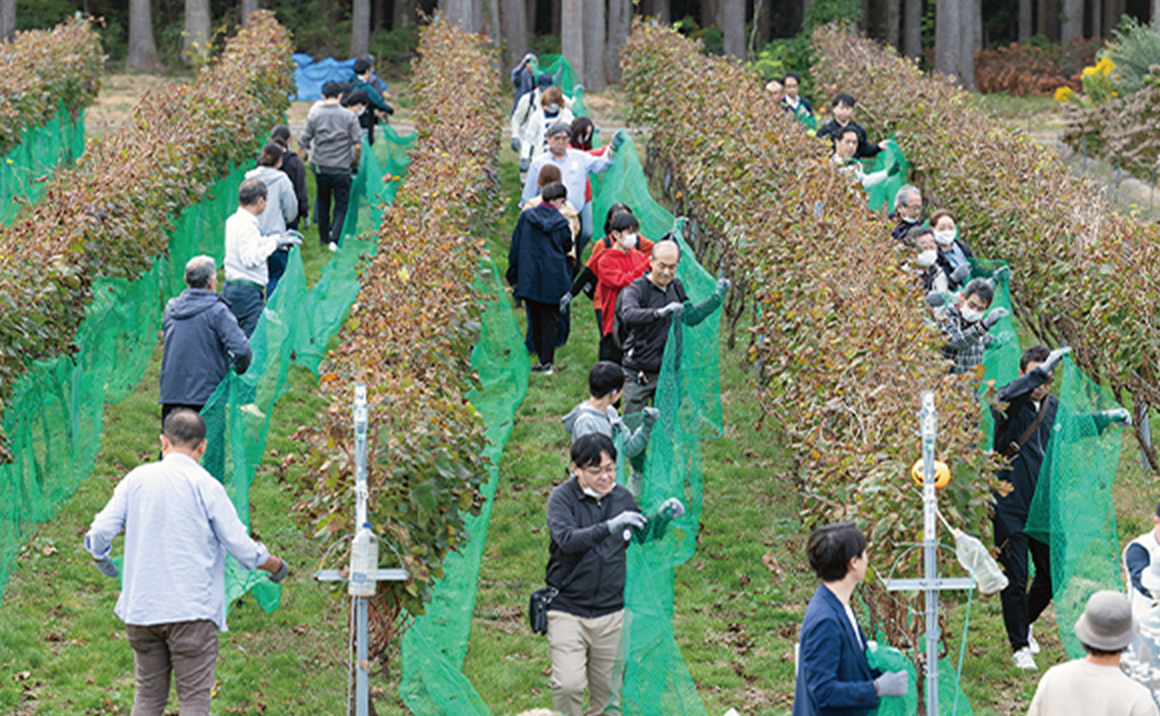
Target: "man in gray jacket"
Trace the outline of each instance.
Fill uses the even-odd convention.
[[[356,115],[341,105],[341,86],[334,82],[326,82],[322,88],[323,102],[311,108],[299,141],[300,151],[308,152],[316,180],[317,200],[316,211],[320,240],[323,246],[335,251],[341,238],[352,182],[352,168],[358,161],[361,150],[362,130]],[[331,217],[331,201],[333,197],[334,211]]]
[[[180,409],[189,409],[199,413],[232,366],[241,374],[248,369],[251,359],[251,348],[226,300],[216,292],[216,266],[213,257],[201,255],[188,260],[185,269],[185,281],[188,288],[167,303],[163,320],[164,349],[160,378],[159,402],[162,407],[162,425],[170,413]],[[221,459],[217,452],[225,448],[222,439],[211,439],[210,444],[215,453],[206,456],[206,468],[219,477],[222,473],[213,469]],[[210,421],[216,429],[221,421]]]
[[[267,198],[266,209],[257,217],[261,236],[284,236],[287,232],[287,226],[298,217],[298,200],[289,176],[280,170],[283,159],[283,149],[274,142],[265,146],[259,158],[259,166],[247,172],[244,178],[261,180],[267,188]],[[268,278],[265,295],[268,303],[271,299],[274,291],[287,265],[290,244],[280,246],[267,257]]]

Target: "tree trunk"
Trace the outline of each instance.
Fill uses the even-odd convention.
[[[484,23],[483,0],[472,0],[470,5],[471,13],[471,21],[470,32],[475,33],[481,33]]]
[[[507,59],[506,67],[510,69],[514,67],[527,52],[526,0],[503,0],[501,11],[501,21],[502,33],[507,49]]]
[[[745,0],[721,0],[721,26],[724,33],[724,54],[745,61]]]
[[[1037,32],[1050,41],[1058,41],[1060,36],[1059,33],[1059,21],[1060,9],[1058,0],[1038,0],[1038,11]]]
[[[16,0],[0,0],[0,39],[10,39],[14,34],[16,26]]]
[[[369,38],[371,26],[371,0],[353,0],[351,19],[351,34],[350,57],[359,57],[367,53],[369,48]]]
[[[582,81],[586,89],[595,92],[603,91],[607,85],[603,60],[606,50],[606,11],[605,0],[589,0],[584,3],[583,30],[584,56],[586,60]]]
[[[1017,39],[1020,44],[1028,42],[1033,33],[1032,14],[1032,0],[1019,0],[1018,9],[1018,20]]]
[[[960,39],[962,35],[960,24],[962,15],[960,0],[939,0],[936,10],[935,27],[935,47],[934,68],[938,71],[948,75],[958,76],[961,59]]]
[[[551,5],[551,34],[561,38],[563,37],[562,20],[562,4],[563,0],[552,0]]]
[[[903,51],[906,56],[917,59],[921,57],[922,51],[922,40],[921,36],[922,26],[922,0],[905,0],[903,16]]]
[[[1061,43],[1066,46],[1073,40],[1083,38],[1084,0],[1064,0],[1063,9],[1063,16],[1060,28]]]
[[[1092,0],[1090,7],[1091,30],[1090,37],[1095,38],[1102,38],[1103,34],[1103,29],[1101,25],[1103,14],[1103,4],[1102,0]]]
[[[393,9],[393,18],[392,27],[407,27],[413,25],[416,21],[416,0],[394,0]]]
[[[502,28],[500,18],[500,0],[487,0],[488,8],[487,19],[485,31],[491,39],[493,48],[499,48],[502,43]]]
[[[259,0],[242,0],[241,7],[242,18],[244,27],[248,22],[249,16],[259,8]]]
[[[1152,4],[1152,8],[1151,20],[1158,33],[1160,33],[1160,0],[1153,0]]]
[[[195,57],[205,58],[209,50],[209,39],[211,27],[211,13],[209,0],[185,0],[185,9],[182,60],[187,65],[193,65]]]
[[[372,8],[372,32],[386,28],[386,0],[374,0]]]
[[[703,28],[719,25],[719,0],[701,0],[701,11],[700,25]]]
[[[981,34],[981,0],[959,0],[962,33],[960,39],[960,57],[958,74],[961,86],[969,90],[973,90],[975,85],[974,78],[975,50],[980,46]]]
[[[129,26],[128,51],[125,69],[147,74],[156,72],[162,69],[157,54],[154,40],[151,13],[150,0],[129,0]]]
[[[561,22],[561,51],[571,65],[577,77],[581,78],[585,77],[585,71],[584,4],[583,0],[561,0],[560,6]]]
[[[901,9],[901,0],[886,0],[885,7],[885,25],[884,29],[883,42],[895,48],[900,48],[902,45],[899,38]]]
[[[1123,4],[1122,0],[1105,0],[1103,6],[1103,24],[1104,31],[1107,36],[1111,36],[1113,29],[1119,24],[1123,9]]]
[[[472,16],[472,0],[444,0],[441,4],[443,12],[448,21],[458,25],[466,31],[472,32],[473,21]]]
[[[610,82],[619,82],[621,75],[619,55],[619,47],[625,43],[630,33],[633,10],[632,0],[609,0],[607,25],[608,29],[606,51],[604,56],[605,74]]]

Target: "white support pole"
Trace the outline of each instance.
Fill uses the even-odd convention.
[[[922,395],[922,409],[920,415],[923,456],[924,558],[924,577],[928,584],[925,590],[926,624],[926,677],[927,715],[934,716],[938,715],[938,646],[939,640],[938,609],[937,516],[937,505],[934,462],[937,433],[937,412],[935,408],[933,391],[924,391]]]

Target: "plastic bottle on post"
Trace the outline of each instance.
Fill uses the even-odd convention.
[[[378,545],[369,522],[363,524],[357,531],[353,541],[351,557],[351,571],[348,591],[351,596],[368,597],[373,596],[376,588],[375,577],[378,567]]]

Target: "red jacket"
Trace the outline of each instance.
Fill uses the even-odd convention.
[[[600,300],[598,305],[602,310],[602,335],[608,335],[613,331],[615,306],[620,291],[645,273],[651,264],[648,256],[634,248],[626,253],[616,249],[609,249],[599,253],[594,271],[597,277]]]
[[[598,240],[593,244],[590,257],[585,265],[595,276],[600,254],[612,247],[613,241],[610,237],[606,236]],[[638,234],[637,251],[646,255],[651,255],[654,242]],[[600,309],[603,305],[602,296],[602,290],[598,282],[592,297],[594,308]],[[612,303],[614,308],[615,302],[615,296]]]

